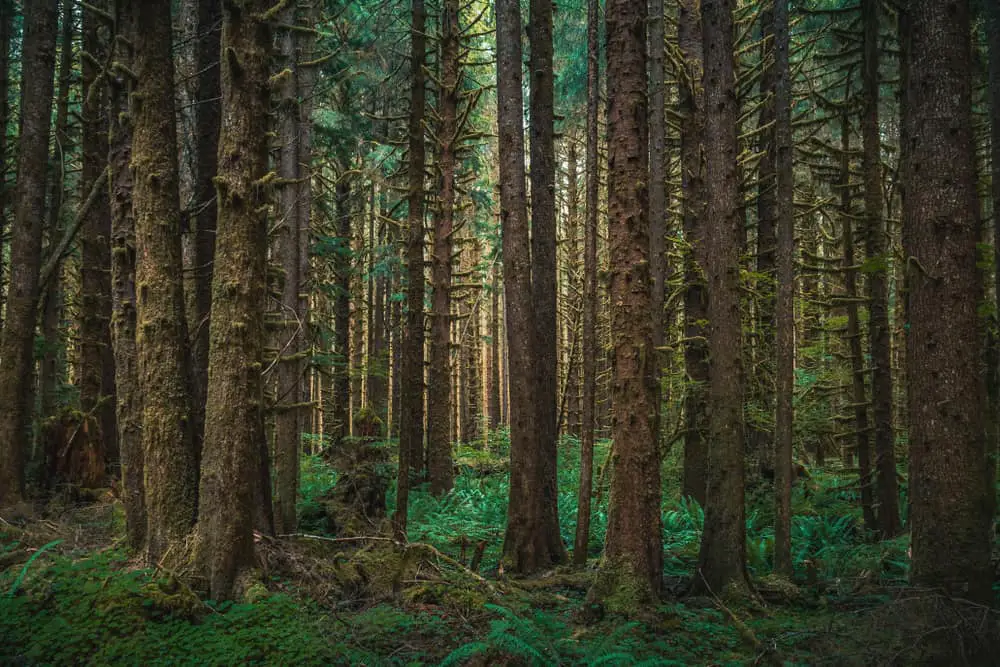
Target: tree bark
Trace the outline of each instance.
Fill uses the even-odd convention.
[[[135,83],[131,164],[134,179],[132,200],[135,217],[136,270],[136,347],[139,390],[143,398],[141,439],[144,456],[145,496],[147,515],[146,556],[149,563],[157,563],[170,547],[186,538],[195,519],[197,498],[197,471],[190,427],[190,401],[187,372],[189,363],[183,301],[178,173],[174,108],[174,73],[169,0],[136,3],[132,9],[138,41],[134,56]]]
[[[982,343],[977,305],[979,291],[976,268],[978,231],[971,110],[969,5],[963,0],[943,4],[934,0],[912,0],[907,9],[909,47],[906,51],[907,74],[904,121],[907,140],[904,244],[909,289],[907,351],[907,376],[909,381],[912,583],[945,589],[948,594],[985,603],[992,598],[989,533],[991,504],[984,484],[985,450],[983,422],[984,388],[981,371]]]
[[[427,453],[430,490],[436,497],[446,493],[453,487],[453,467],[451,449],[453,395],[452,370],[451,348],[452,308],[451,290],[454,217],[456,196],[455,187],[459,68],[459,0],[445,0],[442,5],[440,49],[441,49],[438,140],[439,199],[434,218],[434,234],[431,261],[432,300],[427,403],[428,434]]]
[[[739,281],[741,224],[737,158],[737,125],[738,105],[734,88],[732,0],[702,0],[702,16],[705,62],[704,83],[705,107],[705,181],[713,186],[707,190],[705,219],[711,226],[707,231],[709,308],[708,352],[710,360],[708,401],[710,438],[705,523],[702,541],[697,587],[721,594],[728,591],[743,592],[748,588],[745,566],[744,439],[743,417],[744,375],[742,356]]]
[[[604,556],[599,574],[589,595],[613,610],[630,611],[659,599],[662,571],[660,456],[656,433],[657,415],[656,381],[658,357],[653,344],[648,179],[649,142],[647,116],[646,4],[622,0],[610,0],[606,15],[608,66],[608,199],[610,264],[611,336],[614,355],[612,394],[614,451],[609,465],[613,465]]]
[[[10,122],[11,112],[9,101],[10,81],[10,61],[11,41],[15,11],[12,0],[0,0],[0,127],[7,128]],[[0,132],[0,258],[4,255],[4,244],[8,222],[8,212],[9,194],[7,182],[8,168],[8,154],[9,150],[7,132]],[[2,330],[4,321],[5,283],[4,269],[6,264],[0,260],[0,330]]]
[[[790,63],[789,0],[775,0],[774,21],[775,49],[775,147],[777,243],[776,364],[776,404],[774,450],[776,508],[775,531],[775,572],[791,578],[793,571],[791,548],[791,495],[792,481],[794,365],[795,361],[794,316],[795,275],[794,271],[795,227],[792,114],[792,85]]]
[[[649,165],[649,231],[651,287],[652,340],[655,349],[663,347],[666,323],[664,309],[665,283],[667,272],[666,236],[667,224],[667,173],[665,71],[665,25],[663,0],[649,0]],[[662,404],[660,393],[660,375],[665,356],[657,349],[656,353],[657,361],[654,368],[657,392],[655,409],[657,414],[656,433],[659,439],[659,417]]]
[[[267,0],[246,0],[224,4],[221,73],[223,125],[220,132],[218,157],[219,173],[215,180],[218,203],[216,256],[213,276],[205,437],[200,488],[197,560],[213,600],[226,600],[236,596],[239,576],[254,563],[253,530],[260,522],[258,506],[262,488],[269,489],[269,478],[260,476],[267,464],[263,416],[262,364],[263,358],[267,227],[264,180],[268,170],[267,120],[269,101],[268,81],[272,31],[263,17],[272,4]]]
[[[987,3],[989,67],[990,115],[991,139],[991,195],[993,220],[994,272],[995,319],[1000,324],[1000,3]],[[996,436],[1000,439],[1000,350],[995,357],[996,365],[987,371],[993,374],[995,392],[990,410],[993,419],[996,423],[994,430]],[[997,476],[997,461],[999,441],[987,443],[987,478],[990,488],[995,487]],[[1000,348],[1000,335],[993,343]]]
[[[131,77],[132,49],[135,40],[131,3],[126,0],[114,0],[115,34],[112,40],[114,61],[121,65],[110,72],[108,119],[108,165],[110,172],[111,264],[112,311],[111,333],[114,356],[114,379],[116,390],[116,414],[127,541],[132,550],[139,551],[145,543],[147,518],[145,504],[143,448],[141,439],[142,405],[138,375],[136,341],[135,266],[136,262],[134,217],[132,205],[133,176],[130,168],[132,141],[130,100],[134,82]]]
[[[704,61],[703,39],[701,27],[701,2],[697,0],[682,0],[678,33],[679,45],[685,61],[687,84],[680,86],[680,107],[682,111],[681,146],[684,238],[688,247],[685,257],[684,324],[684,361],[688,384],[684,402],[685,424],[683,481],[682,494],[705,506],[708,458],[705,437],[707,426],[706,389],[709,373],[705,323],[708,317],[705,278],[706,256],[705,207],[704,122],[705,118],[704,91],[702,84]]]
[[[868,270],[869,316],[868,331],[872,368],[871,378],[876,484],[878,499],[878,530],[883,538],[894,538],[900,531],[893,417],[893,388],[889,315],[887,230],[884,214],[879,106],[879,0],[862,0],[863,28],[863,110],[861,124],[863,143],[863,169],[865,189],[866,247]]]
[[[410,470],[422,470],[424,426],[423,390],[424,334],[424,262],[423,258],[425,145],[423,124],[425,112],[425,77],[423,69],[426,57],[426,9],[423,0],[411,0],[410,104],[408,134],[409,151],[408,162],[408,231],[406,240],[407,304],[399,370],[400,381],[399,462],[397,485],[397,507],[394,519],[395,532],[400,539],[406,539],[409,482]]]
[[[586,215],[584,222],[584,266],[582,306],[582,381],[580,479],[578,489],[577,518],[573,558],[576,565],[586,564],[590,534],[594,442],[596,426],[596,359],[598,352],[597,317],[597,251],[599,176],[598,160],[600,76],[598,33],[599,27],[599,0],[587,0],[587,98],[585,183]]]
[[[58,21],[58,0],[40,0],[27,3],[24,9],[24,32],[22,46],[21,114],[15,197],[15,215],[10,242],[11,275],[6,304],[6,319],[0,342],[0,403],[4,408],[0,413],[0,508],[12,505],[23,499],[24,483],[25,442],[30,442],[29,432],[34,391],[33,345],[39,293],[39,275],[45,203],[46,168],[50,128]]]
[[[511,479],[503,557],[505,569],[520,573],[530,573],[562,561],[565,555],[554,510],[555,488],[548,486],[551,467],[545,462],[550,448],[543,443],[539,424],[537,354],[525,341],[538,341],[532,290],[531,266],[525,185],[522,76],[520,8],[517,0],[498,0],[496,6],[497,28],[497,71],[500,190],[509,373]]]

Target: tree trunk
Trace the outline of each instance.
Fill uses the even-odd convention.
[[[698,587],[720,594],[728,590],[743,591],[748,587],[745,568],[744,439],[743,416],[744,373],[742,359],[739,277],[740,229],[741,222],[737,159],[737,124],[738,106],[734,88],[732,0],[702,0],[702,16],[705,62],[704,84],[705,96],[705,182],[713,184],[707,191],[705,219],[712,227],[707,230],[709,308],[708,352],[710,360],[708,401],[710,438],[705,523],[701,546]]]
[[[174,117],[174,74],[169,1],[158,0],[134,4],[132,9],[137,37],[141,35],[134,54],[135,83],[131,167],[133,171],[133,206],[135,217],[136,269],[136,347],[139,390],[143,398],[141,439],[144,455],[145,497],[148,520],[146,554],[149,563],[158,563],[169,547],[186,538],[195,518],[197,498],[197,472],[189,422],[188,355],[183,299],[176,129]]]
[[[11,113],[9,101],[10,81],[10,56],[14,17],[16,13],[12,0],[0,0],[0,127],[9,128]],[[8,154],[9,150],[7,132],[0,132],[0,257],[4,257],[4,244],[8,222]],[[0,260],[0,331],[3,327],[5,289],[4,262]]]
[[[198,548],[197,559],[213,600],[226,600],[235,597],[239,576],[254,563],[253,533],[261,490],[270,487],[260,473],[266,466],[261,367],[263,359],[267,222],[264,212],[265,192],[262,181],[268,172],[267,118],[269,103],[268,78],[272,33],[262,17],[272,5],[268,0],[248,0],[224,5],[221,74],[223,124],[220,131],[218,161],[219,173],[215,180],[218,201],[217,240],[213,280],[205,434],[199,502]]]
[[[488,426],[490,430],[497,429],[501,423],[501,356],[500,351],[502,342],[500,336],[500,289],[499,278],[500,268],[495,262],[492,268],[490,327],[489,368],[490,374],[488,396]]]
[[[423,70],[426,57],[426,9],[423,0],[412,0],[411,7],[410,104],[408,134],[409,150],[408,161],[408,232],[406,242],[407,286],[407,307],[400,354],[399,463],[397,485],[397,506],[394,522],[397,538],[406,539],[409,482],[410,470],[422,470],[424,427],[423,391],[424,331],[424,262],[423,258],[425,149],[423,123],[425,112],[425,76]]]
[[[78,381],[81,410],[97,428],[88,432],[85,446],[91,454],[107,464],[119,459],[115,414],[115,373],[111,339],[112,298],[111,293],[111,216],[108,190],[104,189],[88,210],[81,224],[79,351]],[[83,201],[99,179],[108,161],[108,95],[97,64],[106,60],[107,45],[99,33],[100,19],[86,9],[83,13],[83,50],[94,59],[82,58],[82,170],[80,188]]]
[[[213,272],[216,236],[217,205],[213,180],[218,168],[218,147],[221,116],[220,89],[221,0],[198,0],[196,64],[197,72],[197,104],[195,108],[195,168],[193,188],[193,244],[192,271],[193,293],[189,296],[187,313],[190,332],[192,414],[192,431],[196,456],[200,458],[204,435],[206,394],[207,390],[210,317]]]
[[[599,179],[598,160],[599,119],[598,110],[600,91],[598,31],[599,27],[599,0],[587,0],[587,99],[585,184],[586,216],[584,223],[584,268],[582,306],[582,379],[580,479],[578,488],[577,517],[573,556],[575,565],[586,564],[590,536],[591,506],[593,479],[593,458],[596,423],[596,359],[598,352],[597,317],[597,246]]]
[[[510,429],[510,459],[511,479],[503,557],[505,568],[516,573],[528,573],[559,563],[565,556],[554,508],[555,488],[549,486],[551,472],[554,480],[554,466],[546,462],[550,448],[543,444],[539,422],[537,357],[526,341],[537,341],[532,285],[524,168],[523,104],[521,69],[520,13],[518,0],[497,0],[497,69],[500,190],[509,373]]]
[[[651,286],[652,342],[657,360],[654,367],[656,387],[655,409],[657,417],[655,426],[657,440],[659,436],[660,411],[662,404],[660,393],[660,375],[665,356],[657,349],[663,346],[666,323],[664,309],[665,283],[667,272],[666,236],[667,220],[667,196],[666,189],[667,173],[665,73],[665,25],[663,0],[649,0],[649,133],[649,241]]]
[[[680,86],[680,106],[682,111],[681,150],[684,238],[688,246],[685,256],[684,325],[684,359],[688,385],[684,403],[685,420],[684,459],[682,494],[705,506],[708,458],[705,437],[707,426],[706,388],[709,372],[705,325],[708,317],[705,281],[706,256],[705,179],[703,153],[705,110],[702,83],[704,63],[703,39],[701,27],[701,2],[697,0],[682,0],[678,33],[680,48],[685,60],[688,84]]]
[[[559,533],[557,470],[558,423],[557,374],[557,284],[555,194],[553,35],[553,0],[530,0],[528,33],[530,42],[529,70],[530,103],[530,283],[535,332],[534,345],[529,347],[537,383],[534,404],[538,412],[536,425],[538,466],[536,475],[518,481],[533,486],[542,516],[536,530],[551,531],[539,544],[545,552],[533,567],[541,567],[566,560],[566,552]]]
[[[878,499],[878,529],[884,539],[895,537],[900,531],[893,422],[893,383],[892,379],[887,267],[889,259],[884,211],[879,110],[879,0],[862,0],[864,34],[863,57],[863,110],[861,124],[863,143],[863,175],[865,187],[866,249],[868,269],[869,311],[868,333],[872,366],[872,414]]]
[[[136,262],[134,216],[132,207],[133,177],[130,167],[132,140],[130,101],[134,82],[129,73],[132,62],[131,45],[135,43],[131,4],[125,0],[115,0],[115,34],[112,40],[114,60],[122,66],[112,70],[109,88],[108,162],[110,189],[112,314],[111,333],[114,356],[114,381],[116,389],[116,419],[121,462],[122,493],[128,546],[136,552],[145,544],[147,518],[145,504],[143,448],[141,440],[142,408],[137,362],[136,341],[135,266]]]
[[[24,32],[22,46],[22,72],[19,139],[15,199],[15,215],[10,242],[10,282],[6,305],[6,319],[0,342],[0,403],[4,408],[0,413],[0,507],[12,506],[24,497],[24,481],[25,443],[29,441],[34,378],[33,349],[36,315],[39,297],[39,275],[45,203],[46,166],[47,161],[55,66],[56,38],[58,31],[58,0],[39,0],[27,3],[24,9]]]
[[[991,193],[993,222],[995,316],[1000,323],[1000,3],[987,3],[988,27],[990,112],[991,142]],[[994,433],[1000,438],[1000,351],[995,356],[996,365],[988,371],[994,376],[994,390],[993,403],[990,407],[990,414],[995,422]],[[996,441],[987,443],[987,451],[990,456],[987,461],[987,478],[989,487],[994,488],[996,484],[998,447],[1000,443]],[[994,345],[1000,346],[1000,340],[995,340]]]
[[[789,0],[775,0],[774,21],[775,49],[775,147],[777,243],[776,364],[776,402],[774,452],[776,508],[775,531],[775,572],[790,578],[793,572],[791,548],[791,493],[792,481],[794,364],[795,360],[794,317],[795,276],[794,269],[795,232],[792,109],[792,86],[790,65]]]
[[[934,0],[912,0],[907,11],[909,24],[904,122],[907,137],[904,247],[909,284],[907,355],[910,418],[911,580],[916,585],[944,588],[948,594],[985,603],[992,598],[989,533],[991,504],[984,484],[985,448],[982,417],[985,397],[980,367],[982,358],[977,279],[977,215],[971,111],[970,68],[970,23],[968,2],[941,3]]]
[[[657,414],[657,358],[652,333],[648,178],[649,146],[646,99],[647,84],[646,41],[647,5],[626,0],[610,0],[606,14],[608,65],[608,201],[609,221],[611,326],[614,361],[612,389],[614,450],[607,533],[600,572],[589,595],[613,610],[626,612],[659,599],[662,570],[660,456],[656,434]]]
[[[459,0],[445,0],[442,6],[440,48],[441,48],[438,139],[439,201],[434,217],[434,236],[431,264],[432,301],[427,404],[428,434],[427,453],[430,490],[436,497],[445,494],[453,487],[453,469],[451,449],[452,408],[451,311],[452,254],[453,250],[452,235],[454,230],[456,153],[459,71]]]

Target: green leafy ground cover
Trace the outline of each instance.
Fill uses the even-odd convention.
[[[751,492],[748,513],[748,571],[760,587],[761,599],[737,601],[682,596],[695,571],[703,514],[699,506],[679,500],[676,486],[665,482],[663,514],[667,597],[661,606],[628,618],[606,616],[584,601],[587,585],[597,563],[606,524],[606,491],[595,504],[589,567],[567,568],[522,582],[497,575],[507,492],[502,433],[488,453],[461,447],[455,491],[440,500],[419,489],[411,497],[410,540],[429,544],[415,567],[409,551],[374,541],[351,552],[338,543],[331,552],[317,534],[306,547],[292,550],[271,541],[264,582],[237,604],[200,599],[169,572],[137,569],[121,547],[121,511],[115,504],[51,511],[54,518],[21,526],[0,525],[0,664],[42,665],[111,664],[176,665],[285,664],[420,665],[822,665],[913,664],[920,647],[904,603],[914,595],[904,587],[908,567],[906,537],[879,544],[864,534],[857,508],[857,488],[845,476],[816,472],[795,487],[793,541],[798,588],[778,583],[770,577],[772,541],[770,498]],[[576,514],[577,443],[569,439],[562,446],[559,504],[565,541],[572,542]],[[301,509],[303,516],[315,516],[319,497],[336,482],[336,473],[317,456],[304,460]],[[479,540],[488,544],[478,574],[462,569]],[[371,578],[382,566],[402,573],[378,594]],[[667,459],[664,480],[678,479],[678,461]],[[605,461],[607,443],[598,448],[597,461]]]

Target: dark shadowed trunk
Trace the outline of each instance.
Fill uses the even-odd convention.
[[[609,0],[606,17],[608,65],[608,200],[611,318],[611,337],[614,353],[612,396],[614,452],[605,549],[600,571],[589,595],[613,610],[627,611],[659,599],[662,570],[662,543],[659,450],[656,434],[658,393],[656,387],[658,356],[653,348],[648,178],[649,141],[647,120],[646,3],[629,0]]]
[[[909,26],[904,120],[907,140],[904,243],[909,291],[906,350],[910,419],[910,477],[912,561],[911,580],[916,585],[944,588],[949,594],[985,602],[992,598],[989,537],[990,507],[984,482],[985,448],[982,415],[985,397],[981,372],[982,340],[977,306],[977,214],[971,110],[970,69],[970,23],[968,1],[942,3],[936,0],[911,0],[907,12]]]
[[[11,274],[6,306],[6,319],[0,342],[0,403],[4,408],[0,412],[0,508],[23,499],[25,446],[29,439],[34,391],[33,345],[39,293],[39,275],[45,203],[45,192],[58,22],[58,0],[37,0],[25,5],[22,53],[21,114],[14,205],[15,212],[10,241]]]
[[[10,59],[11,41],[15,11],[13,0],[0,0],[0,127],[5,128],[9,126],[11,109],[9,103],[10,79]],[[8,184],[8,158],[9,146],[7,132],[0,133],[0,257],[3,257],[8,223],[8,205],[9,201]],[[2,329],[4,315],[5,287],[4,262],[0,260],[0,329]]]
[[[710,361],[708,398],[709,432],[708,472],[705,521],[696,587],[722,594],[732,589],[740,593],[747,588],[745,565],[744,442],[743,409],[744,387],[739,285],[741,224],[737,155],[737,127],[738,105],[734,89],[732,0],[703,0],[702,19],[705,61],[704,83],[705,105],[705,180],[712,185],[707,190],[705,219],[710,228],[706,229],[709,302],[708,313],[708,344]]]

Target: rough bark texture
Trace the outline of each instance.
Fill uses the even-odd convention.
[[[795,276],[794,271],[794,238],[795,226],[792,115],[792,85],[789,61],[789,0],[775,0],[774,23],[775,47],[775,157],[777,208],[777,272],[778,276],[776,314],[776,404],[774,450],[776,514],[774,560],[776,573],[791,577],[793,570],[791,547],[791,492],[792,480],[794,361],[795,363],[794,314]]]
[[[176,130],[174,115],[174,77],[169,0],[136,3],[132,8],[138,39],[134,56],[134,69],[137,78],[133,95],[133,127],[131,160],[136,253],[136,347],[139,390],[143,398],[141,439],[144,456],[144,483],[147,515],[146,554],[149,563],[157,563],[171,545],[187,537],[195,518],[197,497],[197,470],[191,436],[187,343],[183,300]]]
[[[0,0],[0,127],[7,128],[10,120],[9,92],[10,88],[10,51],[15,11],[12,0]],[[8,141],[7,132],[0,132],[0,258],[4,253],[4,247],[8,217],[9,194],[8,189]],[[2,328],[4,317],[5,289],[4,262],[0,261],[0,328]]]
[[[58,22],[58,0],[39,0],[25,5],[22,53],[21,114],[15,197],[15,214],[10,241],[11,274],[6,306],[6,319],[0,343],[0,405],[5,406],[0,413],[0,508],[15,503],[23,498],[25,450],[28,442],[33,402],[34,367],[32,355],[39,291],[39,274],[45,203],[46,166],[48,154]]]
[[[426,9],[423,0],[411,0],[410,106],[409,114],[408,199],[408,229],[406,241],[407,287],[405,326],[402,340],[399,373],[400,377],[399,464],[397,486],[397,508],[394,520],[395,531],[398,537],[405,539],[406,533],[410,470],[422,470],[424,426],[423,392],[424,328],[424,272],[423,261],[425,149],[423,123],[425,111],[425,76],[423,70],[426,54]]]
[[[271,30],[260,18],[272,5],[268,0],[248,0],[225,3],[223,24],[222,91],[222,123],[218,152],[219,172],[215,180],[218,202],[217,243],[213,278],[205,436],[200,490],[197,560],[213,600],[232,599],[239,575],[253,564],[253,534],[259,486],[268,486],[259,473],[266,463],[261,372],[263,354],[267,223],[263,207],[266,201],[263,179],[267,172],[267,115],[269,100],[268,82]]]
[[[707,426],[706,388],[709,372],[705,325],[707,318],[707,295],[705,283],[705,247],[706,241],[704,149],[704,89],[702,84],[704,61],[701,21],[701,2],[697,0],[681,0],[678,34],[679,44],[685,61],[687,84],[680,86],[680,105],[682,110],[681,151],[684,238],[689,246],[685,256],[684,331],[684,360],[688,386],[684,401],[685,423],[683,480],[682,493],[704,507],[708,463],[705,437]]]
[[[453,484],[453,467],[451,449],[453,394],[452,371],[451,348],[451,295],[454,219],[456,196],[455,186],[459,67],[459,49],[458,0],[444,0],[441,17],[441,64],[437,137],[439,181],[439,198],[434,217],[434,235],[431,256],[431,275],[432,295],[427,404],[428,433],[427,454],[430,489],[433,494],[442,495],[451,489]]]
[[[540,495],[540,509],[545,515],[537,529],[556,530],[548,541],[549,558],[556,562],[565,561],[566,554],[558,529],[557,449],[558,441],[557,356],[557,278],[556,253],[553,40],[553,0],[530,0],[528,33],[530,42],[529,70],[530,74],[530,149],[531,297],[534,303],[534,345],[530,346],[536,380],[535,406],[538,411],[536,427],[538,440],[538,476],[526,480]],[[537,565],[544,568],[546,562],[544,558]]]
[[[650,271],[652,282],[651,302],[652,324],[652,339],[655,347],[663,346],[665,330],[664,306],[665,280],[667,274],[665,241],[667,224],[666,166],[667,162],[665,105],[665,26],[663,0],[649,0],[649,216]],[[659,388],[660,362],[655,367]],[[660,397],[657,393],[657,413],[659,414]]]
[[[80,282],[79,359],[78,381],[81,411],[92,417],[92,424],[99,427],[88,432],[86,448],[109,463],[119,459],[115,414],[114,360],[111,342],[111,217],[108,191],[106,187],[87,211],[80,228]],[[80,191],[84,200],[98,180],[108,162],[108,91],[104,81],[98,79],[99,69],[97,63],[105,61],[107,44],[100,31],[102,25],[94,13],[86,10],[83,14],[83,49],[97,60],[82,58],[82,168]]]
[[[193,234],[192,273],[193,289],[189,296],[187,314],[190,332],[190,362],[192,406],[191,414],[193,439],[196,455],[200,457],[204,434],[205,407],[208,373],[209,330],[211,302],[212,278],[215,251],[217,206],[213,179],[217,172],[220,123],[220,86],[221,0],[198,0],[196,63],[197,79],[195,116],[195,165],[192,214]]]
[[[908,401],[910,416],[911,580],[914,584],[944,588],[950,594],[982,601],[991,599],[992,572],[989,546],[990,506],[984,482],[985,450],[983,422],[984,388],[980,371],[982,338],[977,310],[977,207],[971,114],[969,6],[965,1],[912,0],[908,7],[909,38],[904,120],[907,138],[904,243],[909,291],[907,350]]]
[[[597,239],[599,178],[598,163],[598,110],[600,89],[598,32],[599,12],[599,0],[588,0],[587,47],[587,104],[585,193],[586,201],[586,217],[584,221],[584,270],[582,308],[582,381],[581,454],[577,522],[574,544],[574,563],[581,565],[587,560],[590,531],[594,439],[596,427],[596,360],[598,347],[597,330]]]
[[[894,537],[900,530],[893,421],[893,385],[891,363],[891,333],[889,321],[889,308],[887,230],[884,212],[879,109],[879,0],[862,0],[864,32],[863,59],[863,110],[861,123],[863,142],[863,173],[865,193],[866,249],[868,271],[869,309],[868,334],[872,368],[871,382],[876,484],[878,499],[878,530],[884,538]]]
[[[744,371],[742,361],[739,279],[740,229],[741,222],[737,159],[737,124],[738,106],[734,89],[732,0],[705,0],[701,3],[705,61],[704,83],[705,105],[705,180],[713,186],[707,190],[705,214],[708,257],[709,321],[708,342],[710,362],[708,401],[709,407],[709,443],[705,525],[702,539],[699,569],[694,585],[719,593],[744,591],[747,587],[745,564],[744,439],[743,415]]]
[[[610,0],[606,16],[608,65],[608,190],[611,320],[611,336],[614,353],[612,390],[614,451],[609,465],[613,466],[604,556],[591,595],[612,610],[627,611],[659,599],[662,571],[660,461],[656,430],[658,409],[656,383],[658,356],[653,346],[649,224],[646,35],[647,5],[627,0]]]
[[[116,392],[115,408],[121,463],[122,494],[128,544],[134,551],[141,549],[145,541],[147,519],[145,505],[143,452],[141,438],[142,404],[139,389],[136,349],[135,264],[135,233],[132,206],[133,179],[130,167],[132,139],[131,116],[129,109],[131,91],[134,83],[128,72],[132,62],[131,46],[134,29],[130,3],[126,0],[115,0],[114,60],[122,66],[111,71],[109,90],[108,162],[110,187],[112,316],[111,326]]]
[[[555,489],[547,487],[546,447],[542,445],[538,422],[536,354],[525,341],[536,341],[535,310],[532,298],[531,267],[525,185],[522,78],[521,71],[520,11],[518,0],[498,0],[496,5],[498,70],[497,74],[500,191],[509,374],[510,418],[510,457],[511,479],[503,557],[506,569],[521,573],[533,572],[561,561],[565,555],[555,514],[549,506],[555,500]]]
[[[987,3],[988,29],[990,112],[991,142],[991,195],[993,220],[994,276],[995,316],[1000,323],[1000,3]],[[993,433],[1000,438],[1000,353],[996,353],[996,365],[988,371],[993,374],[995,392],[990,410],[992,417],[996,422]],[[999,442],[995,441],[987,444],[987,450],[990,455],[987,464],[987,479],[990,487],[995,486],[997,475],[997,459]],[[994,344],[1000,346],[1000,340],[995,340]]]

